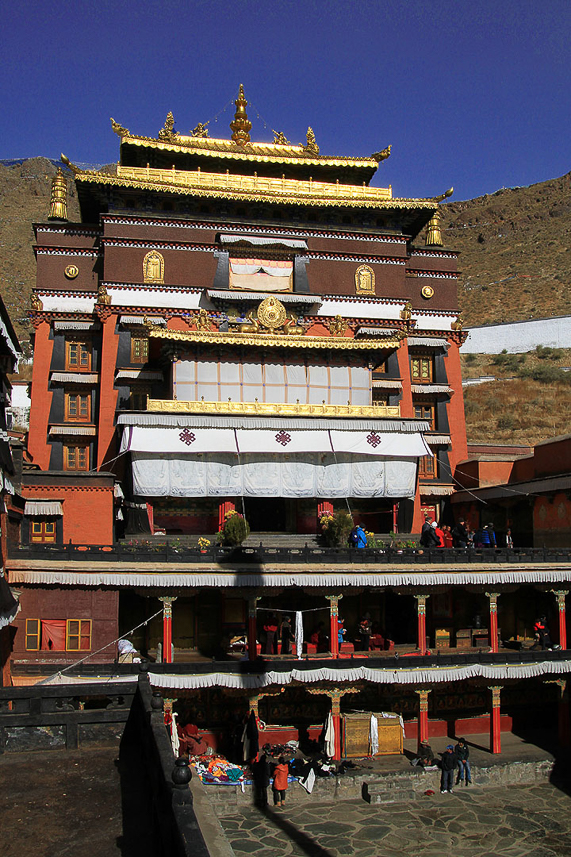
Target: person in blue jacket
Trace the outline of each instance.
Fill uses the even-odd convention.
[[[495,548],[497,545],[495,533],[493,527],[493,523],[489,523],[489,524],[482,528],[479,533],[480,537],[480,543],[482,547],[486,548],[488,547]]]
[[[351,543],[359,549],[367,547],[367,538],[365,532],[363,528],[359,523],[354,528],[351,533]]]

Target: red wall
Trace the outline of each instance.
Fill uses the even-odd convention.
[[[113,526],[114,504],[113,487],[82,487],[77,485],[63,486],[47,485],[45,486],[22,486],[22,494],[27,499],[41,499],[61,501],[63,505],[63,543],[103,545],[113,545]]]

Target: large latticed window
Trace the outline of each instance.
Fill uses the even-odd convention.
[[[434,403],[426,402],[420,402],[417,401],[413,402],[415,419],[427,421],[429,424],[429,431],[436,431],[436,409]]]
[[[65,444],[63,448],[64,456],[64,470],[83,471],[87,471],[89,468],[89,447],[86,445],[69,445]]]
[[[91,395],[88,393],[65,393],[65,417],[66,421],[81,422],[89,422],[91,417]]]
[[[91,342],[86,340],[71,340],[66,342],[66,356],[65,365],[67,370],[79,371],[83,370],[87,371],[91,369],[91,357],[92,353]]]
[[[411,359],[411,382],[414,384],[427,383],[431,383],[433,379],[433,373],[434,361],[433,357],[427,356],[413,356]]]
[[[131,340],[131,363],[144,363],[148,362],[149,350],[149,342],[148,338],[138,337],[133,337]]]
[[[91,649],[91,637],[92,625],[91,620],[83,619],[68,619],[66,629],[66,651],[82,651]]]
[[[382,407],[388,405],[388,394],[384,391],[373,387],[372,394],[372,405],[375,407]]]
[[[41,627],[40,619],[26,619],[25,649],[29,651],[38,651],[40,647]]]
[[[30,524],[30,543],[55,543],[56,539],[56,521],[51,521],[33,520]]]
[[[92,644],[92,619],[39,619],[26,619],[25,647],[27,651],[64,651],[73,652],[90,651]]]
[[[424,479],[433,479],[437,478],[437,460],[435,455],[419,457],[419,478]]]

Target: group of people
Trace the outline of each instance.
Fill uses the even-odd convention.
[[[464,781],[466,786],[472,783],[469,756],[469,748],[464,738],[460,738],[456,746],[448,745],[442,755],[440,764],[441,770],[441,793],[452,793],[454,782],[454,772],[457,772],[455,784],[458,785]],[[435,756],[427,739],[420,743],[418,756],[412,763],[424,768],[435,766]]]
[[[461,549],[470,548],[494,548],[498,547],[497,537],[492,523],[480,527],[475,531],[468,528],[465,518],[460,518],[453,528],[447,525],[437,523],[431,517],[427,516],[423,525],[420,540],[422,546],[428,548],[457,548]],[[512,530],[508,528],[505,535],[505,547],[513,548]]]
[[[263,627],[265,634],[265,653],[270,655],[277,654],[278,650],[278,641],[281,641],[281,655],[292,654],[292,643],[294,639],[294,634],[289,616],[283,616],[280,621],[273,613],[269,620]]]

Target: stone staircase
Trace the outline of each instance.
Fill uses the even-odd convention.
[[[260,543],[266,548],[303,548],[307,544],[308,547],[314,547],[321,546],[322,542],[319,536],[315,534],[297,534],[278,532],[256,532],[250,534],[244,543],[245,547],[259,547]]]

